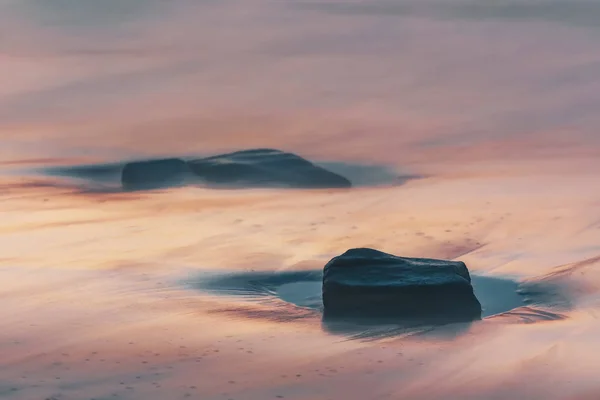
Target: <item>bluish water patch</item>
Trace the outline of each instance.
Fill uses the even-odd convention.
[[[322,329],[327,332],[358,339],[372,339],[429,332],[440,327],[421,321],[404,321],[392,318],[356,318],[333,319],[327,318],[323,315],[322,292],[322,270],[288,270],[279,272],[271,271],[233,273],[225,274],[221,273],[186,281],[185,284],[192,289],[218,297],[245,301],[249,306],[239,305],[219,308],[220,312],[226,312],[245,318],[260,318],[278,322],[303,320],[316,322],[320,321]],[[537,283],[522,283],[508,278],[471,275],[474,291],[482,306],[482,316],[483,320],[501,316],[512,321],[528,323],[564,319],[562,314],[546,308],[550,303],[555,309],[568,307],[563,297],[559,296],[553,287]],[[452,324],[451,331],[455,334],[467,330],[471,323]]]

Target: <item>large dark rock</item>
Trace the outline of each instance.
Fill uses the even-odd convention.
[[[325,315],[329,317],[395,317],[424,322],[451,322],[476,320],[481,318],[481,306],[474,294],[469,273],[465,264],[460,262],[415,258],[403,258],[371,249],[361,248],[349,250],[343,254],[332,259],[324,268],[322,293]]]
[[[241,151],[186,161],[178,158],[171,158],[130,162],[124,165],[121,175],[121,182],[124,190],[144,190],[175,186],[187,183],[196,183],[211,186],[237,188],[260,187],[315,188],[346,188],[351,187],[350,181],[344,177],[314,164],[296,155],[272,149],[258,149]],[[86,171],[89,176],[90,167],[86,167]],[[93,165],[91,172],[97,173]],[[99,170],[104,173],[104,168]]]
[[[300,188],[344,188],[351,187],[351,182],[344,177],[316,165],[294,154],[271,149],[256,149],[241,151],[189,161],[189,165],[192,172],[209,185],[235,187],[277,187]]]
[[[124,189],[129,190],[148,190],[179,185],[184,183],[189,174],[189,168],[186,162],[177,158],[170,158],[168,159],[150,160],[131,162],[126,164],[122,170],[121,181]]]

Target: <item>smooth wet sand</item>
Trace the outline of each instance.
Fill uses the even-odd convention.
[[[597,2],[545,2],[474,6],[469,1],[373,1],[371,7],[357,2],[234,0],[219,2],[122,2],[117,12],[94,8],[91,1],[0,0],[0,74],[8,78],[0,88],[0,374],[0,398],[22,400],[140,399],[262,400],[507,399],[594,400],[599,398],[600,300],[600,170]],[[473,324],[422,335],[353,336],[329,331],[313,311],[279,304],[210,294],[186,285],[206,273],[319,269],[333,256],[362,245],[401,255],[463,260],[477,275],[557,288],[542,301]],[[38,173],[41,168],[162,156],[208,154],[257,147],[279,148],[331,166],[375,165],[375,177],[353,169],[364,184],[351,190],[214,190],[192,187],[140,193],[99,192],[65,178]],[[387,186],[390,169],[402,177],[418,177]]]
[[[395,188],[357,189],[353,191],[215,191],[191,188],[160,192],[125,194],[79,194],[60,189],[13,187],[3,195],[2,270],[2,385],[7,398],[35,399],[61,395],[66,399],[95,398],[165,398],[240,399],[291,398],[295,399],[362,398],[506,398],[517,395],[532,398],[593,398],[596,389],[595,372],[600,367],[593,351],[600,326],[596,319],[597,282],[595,257],[598,229],[593,222],[599,215],[594,177],[581,174],[561,179],[547,176],[437,179],[418,181]],[[455,335],[377,340],[350,340],[323,330],[318,318],[309,318],[300,311],[278,319],[270,304],[249,305],[242,301],[225,301],[187,288],[182,282],[214,269],[249,271],[315,268],[343,249],[364,244],[410,256],[424,255],[465,260],[474,273],[525,280],[551,280],[567,287],[575,304],[563,320],[547,321],[523,309],[524,318],[514,314],[478,323]],[[563,268],[564,263],[592,260]],[[553,190],[570,185],[571,192]]]

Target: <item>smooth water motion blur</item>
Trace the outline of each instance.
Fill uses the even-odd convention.
[[[0,320],[0,399],[151,399],[254,400],[497,399],[590,400],[599,398],[600,300],[600,59],[600,0],[288,0],[118,0],[0,0],[0,214]],[[466,323],[414,327],[397,320],[329,320],[322,315],[322,270],[329,260],[353,248],[372,248],[396,255],[465,262],[483,319]],[[293,173],[303,161],[270,162],[231,155],[250,149],[272,149],[302,157],[321,178]],[[213,185],[188,181],[190,160],[202,160],[194,168],[220,182],[234,178],[235,185]]]

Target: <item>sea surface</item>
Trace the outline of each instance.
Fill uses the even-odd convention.
[[[600,393],[600,0],[0,0],[0,399],[45,400],[271,400],[527,399],[596,400]],[[327,260],[353,247],[370,247],[402,256],[462,260],[468,265],[485,312],[482,322],[415,329],[395,324],[329,323],[321,318],[319,275]],[[352,189],[216,189],[199,185],[134,192],[118,191],[119,167],[128,161],[161,157],[199,157],[253,148],[273,148],[292,152],[350,178]],[[54,173],[98,164],[113,174]]]

